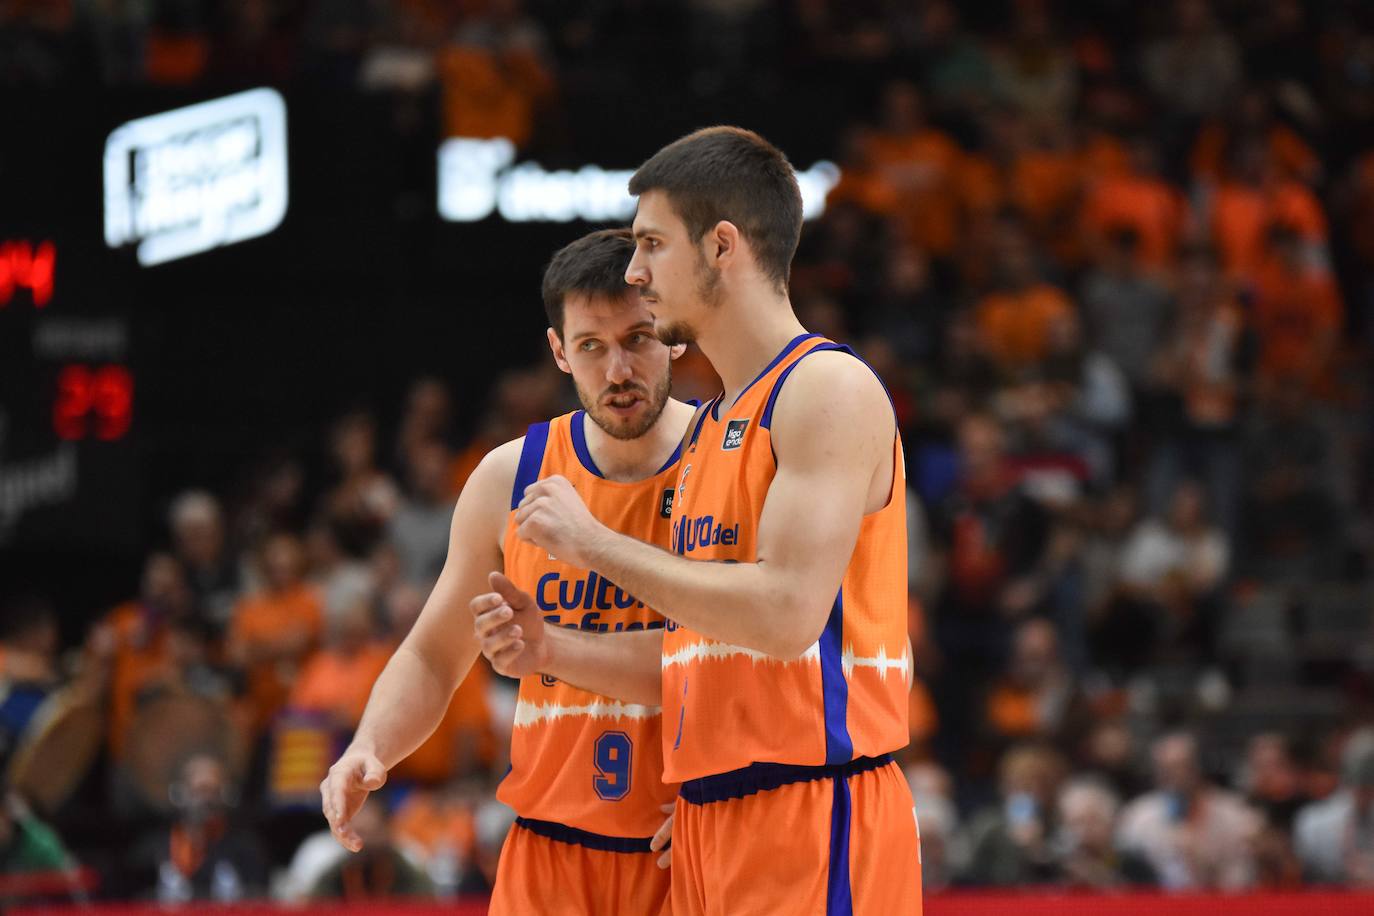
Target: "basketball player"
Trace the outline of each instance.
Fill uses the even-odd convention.
[[[670,345],[696,340],[726,388],[694,418],[678,474],[669,552],[613,531],[597,519],[568,481],[549,476],[527,489],[514,517],[518,536],[573,564],[608,577],[669,617],[661,651],[665,780],[682,783],[672,828],[672,906],[674,914],[913,914],[921,911],[917,828],[909,789],[891,754],[908,742],[907,695],[912,666],[906,636],[905,472],[893,411],[881,381],[847,349],[804,331],[791,308],[786,287],[803,217],[795,173],[782,153],[751,132],[723,127],[698,131],[664,148],[636,171],[629,188],[640,199],[634,225],[637,249],[626,275],[654,315],[656,332]],[[608,694],[647,695],[632,641],[545,629],[527,596],[497,592],[473,599],[477,633],[498,671],[539,671]]]
[[[368,793],[382,786],[386,773],[431,734],[478,652],[467,610],[469,598],[493,587],[520,588],[532,595],[543,620],[582,631],[645,634],[658,646],[664,619],[615,582],[516,538],[512,512],[528,485],[553,474],[573,486],[602,523],[633,538],[666,543],[678,454],[693,407],[670,398],[670,362],[683,348],[666,346],[654,335],[652,316],[623,278],[635,245],[627,229],[592,233],[557,252],[544,277],[543,296],[549,320],[548,341],[558,366],[572,376],[584,409],[531,427],[526,436],[492,450],[475,471],[456,502],[446,566],[416,624],[376,683],[354,740],[322,784],[323,809],[337,838],[354,852],[362,846],[350,823]],[[677,791],[663,782],[658,691],[638,702],[611,700],[547,677],[522,678],[512,738],[511,769],[496,794],[519,814],[502,851],[490,912],[494,914],[658,914],[665,905],[670,881],[649,845]],[[656,678],[658,656],[650,654],[648,669]]]

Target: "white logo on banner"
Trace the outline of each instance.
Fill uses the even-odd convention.
[[[624,221],[634,217],[635,201],[626,188],[633,169],[609,170],[590,164],[575,170],[548,171],[533,162],[515,163],[515,146],[507,139],[452,138],[442,143],[438,153],[438,210],[444,219],[456,222],[477,222],[496,212],[508,222],[568,222],[579,219],[591,222]],[[834,163],[822,160],[797,174],[806,219],[816,218],[824,212],[826,196],[839,180],[840,170]]]
[[[110,248],[136,243],[140,264],[154,265],[269,233],[281,223],[288,205],[285,100],[274,90],[262,88],[127,122],[109,134],[104,152],[105,236]]]

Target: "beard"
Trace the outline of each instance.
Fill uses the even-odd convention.
[[[637,385],[610,386],[598,397],[592,397],[574,380],[574,385],[579,399],[588,415],[604,432],[618,440],[631,440],[639,438],[652,428],[663,411],[670,396],[672,383],[670,369],[664,375],[659,385],[651,392]],[[628,393],[633,393],[642,396],[645,408],[638,417],[619,417],[604,408],[603,402],[607,397]]]
[[[718,307],[722,298],[720,269],[707,266],[703,256],[699,252],[696,276],[696,297],[707,309]],[[676,321],[661,327],[655,326],[655,333],[661,342],[667,346],[685,345],[697,342],[697,329],[686,321]],[[646,290],[643,294],[653,297],[657,295],[650,290]]]

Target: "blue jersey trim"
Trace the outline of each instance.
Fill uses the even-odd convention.
[[[537,481],[547,444],[550,423],[547,421],[530,425],[527,431],[518,465],[512,493],[511,507],[512,511],[516,509],[523,498],[525,489]]]
[[[733,771],[682,782],[679,795],[688,803],[700,805],[741,798],[795,783],[834,778],[844,779],[885,766],[893,761],[892,754],[884,754],[877,757],[860,757],[838,766],[810,766],[770,763],[755,763]]]
[[[807,340],[822,337],[818,334],[805,333],[794,338],[777,354],[752,382],[743,389],[732,404],[732,407],[741,400],[749,390],[801,344]],[[723,394],[712,407],[712,415],[714,419],[719,420],[719,409],[723,398]]]
[[[606,836],[585,831],[559,823],[520,817],[516,817],[515,824],[537,835],[560,842],[576,845],[595,850],[622,853],[650,853],[650,838],[629,838]]]
[[[605,476],[597,466],[591,454],[587,444],[585,430],[586,414],[585,410],[577,410],[570,419],[570,431],[574,450],[580,462],[585,469],[597,477],[604,480]]]
[[[697,442],[707,417],[713,415],[719,403],[723,398],[723,393],[716,396],[698,416],[692,433],[688,441],[689,448],[695,446]]]
[[[579,410],[572,417],[570,421],[571,436],[575,452],[584,468],[599,478],[606,479],[604,475],[596,464],[591,454],[586,440],[585,425],[587,418],[585,410]],[[677,447],[662,467],[655,472],[655,476],[666,471],[679,461],[682,451],[682,445],[680,441]],[[694,407],[698,405],[696,399],[688,402]]]
[[[853,916],[853,903],[850,872],[851,795],[847,779],[835,778],[834,783],[831,823],[829,867],[827,879],[827,916]]]
[[[771,428],[772,417],[776,401],[784,383],[792,371],[800,364],[801,360],[817,352],[832,351],[844,352],[858,360],[870,370],[883,386],[895,413],[895,405],[885,383],[875,370],[849,346],[829,342],[817,346],[805,353],[783,371],[775,382],[760,419],[760,427]]]
[[[853,743],[847,728],[848,685],[843,669],[843,589],[837,593],[831,613],[819,641],[826,744],[826,763],[833,766],[842,764],[853,758]]]

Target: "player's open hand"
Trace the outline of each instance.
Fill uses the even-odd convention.
[[[493,592],[476,596],[469,604],[475,618],[474,628],[482,651],[496,672],[505,676],[518,678],[541,671],[549,660],[549,649],[545,637],[543,616],[532,597],[515,586],[512,581],[499,572],[492,572],[488,578]]]
[[[668,803],[661,806],[661,810],[668,816],[650,841],[650,852],[662,852],[657,861],[658,868],[667,869],[671,866],[672,851],[671,846],[671,836],[674,819],[675,803]]]
[[[349,749],[330,769],[328,774],[321,784],[322,808],[334,836],[342,846],[355,853],[362,849],[362,840],[350,824],[371,792],[381,788],[386,783],[387,773],[379,759],[373,754]]]
[[[586,548],[606,532],[605,526],[594,517],[570,482],[562,476],[555,475],[537,481],[526,489],[515,515],[518,537],[546,550],[551,556],[575,566],[586,568],[593,567]]]

